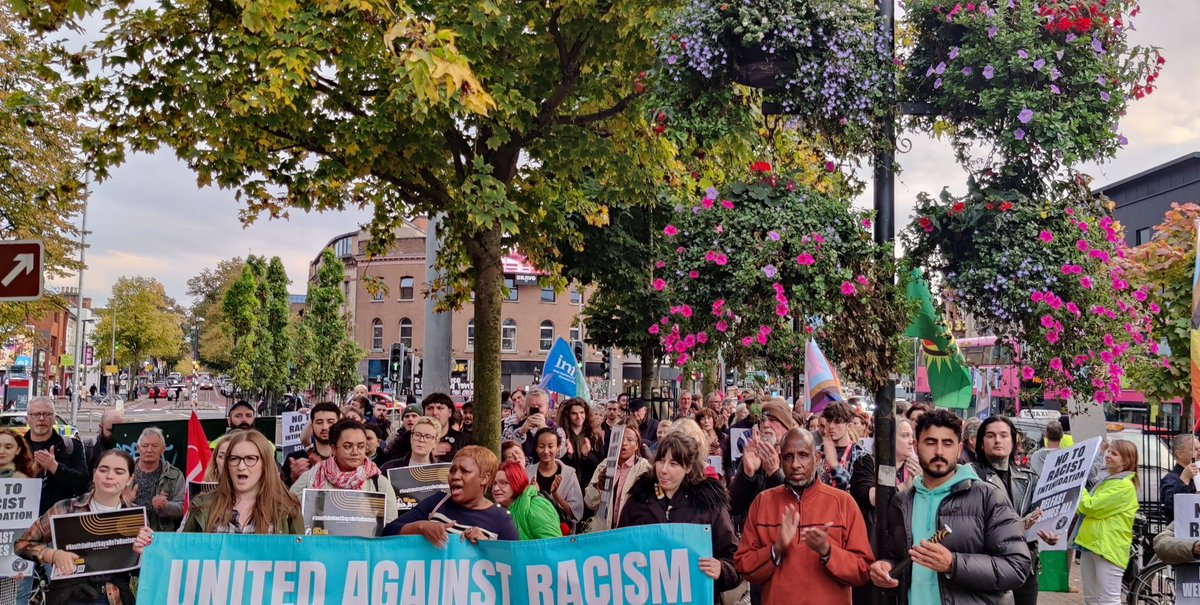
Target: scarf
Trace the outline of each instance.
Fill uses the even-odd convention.
[[[321,489],[326,488],[326,484],[336,489],[359,490],[366,481],[381,474],[380,469],[368,459],[357,469],[350,471],[342,471],[338,466],[334,456],[320,462],[316,467],[311,485],[315,489]]]

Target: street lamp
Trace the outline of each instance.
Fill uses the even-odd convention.
[[[206,321],[203,317],[195,317],[193,320],[193,378],[196,376],[199,365],[199,326]]]

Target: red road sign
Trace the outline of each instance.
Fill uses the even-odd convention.
[[[22,240],[0,242],[0,301],[6,302],[39,300],[43,295],[43,249],[40,241]]]

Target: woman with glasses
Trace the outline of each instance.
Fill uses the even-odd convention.
[[[54,547],[50,518],[64,515],[113,511],[131,507],[125,496],[126,491],[133,483],[134,461],[126,452],[116,449],[105,451],[100,458],[92,477],[94,488],[78,498],[62,500],[54,504],[16,541],[14,548],[17,555],[25,559],[54,567],[56,575],[49,588],[46,603],[50,605],[108,605],[110,592],[116,595],[115,603],[134,604],[134,595],[130,588],[131,572],[124,572],[78,577],[72,577],[76,570],[78,557],[75,553]],[[149,535],[150,529],[143,527],[140,535]]]
[[[422,416],[417,419],[410,431],[411,451],[400,458],[386,463],[381,469],[385,471],[391,468],[398,468],[439,463],[441,459],[433,453],[441,434],[441,425],[437,419],[427,416]]]
[[[365,425],[353,419],[340,421],[329,430],[329,441],[333,447],[333,455],[300,476],[290,489],[298,497],[302,497],[304,489],[338,489],[382,493],[385,497],[385,508],[384,523],[389,523],[397,518],[397,496],[389,480],[367,456],[368,446]],[[413,439],[414,448],[418,442]]]

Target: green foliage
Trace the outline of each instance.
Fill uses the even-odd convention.
[[[174,301],[167,297],[163,285],[153,278],[133,277],[121,277],[114,283],[109,298],[108,307],[99,313],[100,319],[92,335],[97,359],[106,360],[111,359],[114,310],[117,346],[116,361],[119,366],[126,368],[140,367],[143,361],[158,359],[178,359],[183,343],[182,315],[175,309]]]
[[[1160,403],[1188,396],[1190,392],[1190,333],[1192,313],[1193,278],[1196,250],[1196,222],[1200,217],[1200,207],[1195,204],[1172,204],[1162,223],[1156,226],[1151,241],[1130,250],[1123,265],[1131,283],[1148,293],[1148,303],[1160,309],[1153,317],[1152,331],[1154,336],[1166,344],[1169,351],[1157,351],[1157,343],[1152,343],[1151,355],[1145,357],[1128,372],[1133,386],[1144,393],[1147,400]]]
[[[342,288],[345,271],[344,263],[327,247],[323,252],[315,281],[309,283],[305,313],[300,323],[300,332],[297,339],[300,360],[299,375],[311,385],[319,399],[330,389],[339,394],[347,393],[359,380],[357,364],[364,354],[353,340],[349,315],[344,310],[345,299]]]
[[[219,319],[222,332],[232,339],[232,378],[235,385],[244,392],[270,395],[282,392],[287,383],[290,365],[295,362],[296,356],[292,348],[292,333],[287,288],[289,283],[280,258],[275,256],[268,263],[265,258],[251,255],[242,266],[240,274],[224,291],[224,298]],[[209,280],[219,284],[219,280]]]
[[[226,323],[222,303],[226,293],[236,279],[240,276],[245,263],[239,256],[231,259],[221,259],[215,268],[206,268],[188,280],[187,294],[193,298],[191,317],[204,319],[199,326],[199,350],[202,363],[210,369],[221,372],[231,371],[233,367],[232,351],[234,343],[232,333],[224,327]]]
[[[257,285],[252,263],[248,259],[239,276],[225,293],[222,310],[226,320],[224,330],[233,338],[231,380],[239,389],[249,391],[255,388],[255,353],[257,346],[256,337],[258,333],[256,326],[261,309],[256,295]]]

